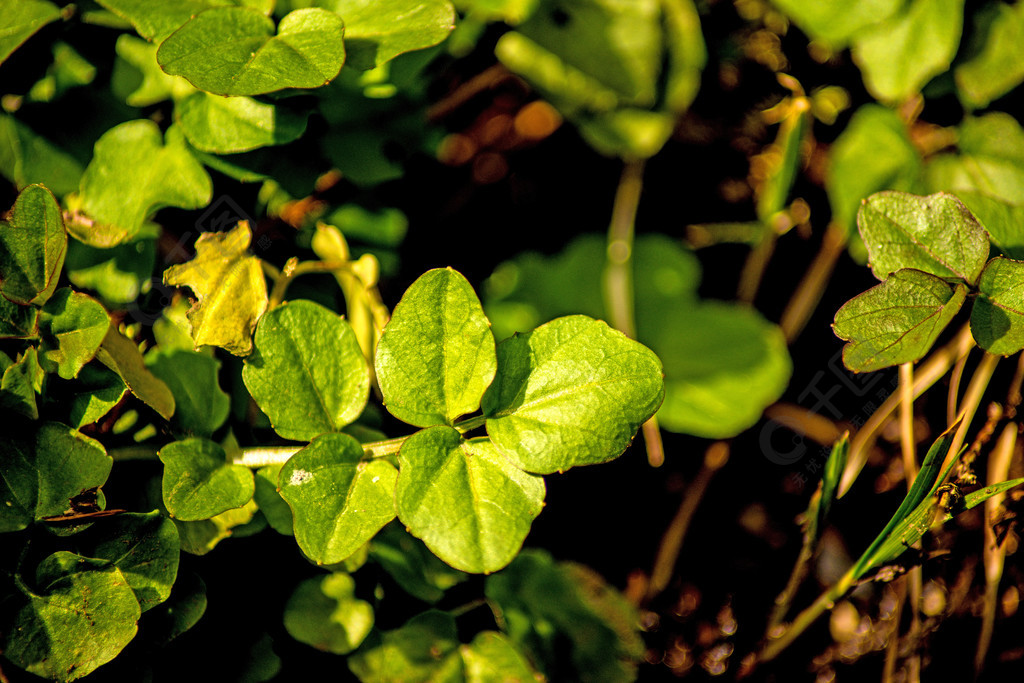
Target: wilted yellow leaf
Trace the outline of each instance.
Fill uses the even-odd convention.
[[[196,256],[189,262],[168,268],[164,273],[164,284],[190,287],[198,298],[188,313],[192,338],[196,346],[209,345],[219,346],[238,356],[248,355],[252,349],[252,334],[258,320],[267,308],[268,298],[264,276],[258,258],[247,254],[247,249],[251,241],[251,232],[247,222],[242,221],[231,231],[219,233],[203,233],[196,242]]]

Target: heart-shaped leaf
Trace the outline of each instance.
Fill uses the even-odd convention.
[[[139,34],[148,40],[159,43],[194,16],[213,7],[233,5],[256,8],[268,15],[273,8],[274,0],[163,0],[155,4],[150,0],[97,0],[98,3],[131,23]]]
[[[230,464],[222,447],[213,442],[199,437],[171,443],[163,447],[158,454],[164,465],[162,488],[163,501],[171,516],[182,521],[195,521],[206,520],[225,511],[241,507],[252,499],[254,488],[253,473],[244,466]]]
[[[298,545],[307,556],[320,564],[335,564],[352,555],[394,517],[394,491],[397,472],[391,464],[383,460],[364,461],[363,448],[356,440],[346,434],[324,434],[290,458],[281,470],[279,484],[280,494],[292,509],[294,533]]]
[[[972,310],[971,323],[972,334],[979,345],[991,353],[1008,356],[1024,348],[1024,262],[999,257],[992,260],[983,271],[979,285],[979,295]]]
[[[48,557],[37,567],[35,587],[19,584],[19,592],[0,627],[4,656],[27,671],[52,680],[69,681],[83,677],[118,655],[136,634],[140,608],[130,585],[119,569],[102,560],[91,560],[62,550]]]
[[[886,191],[877,193],[864,200],[858,213],[857,223],[869,255],[871,268],[878,279],[885,280],[890,273],[906,268],[919,270],[941,277],[957,277],[970,284],[975,284],[985,264],[989,251],[989,236],[959,198],[943,192],[927,196],[918,196],[902,192]]]
[[[105,560],[119,569],[134,592],[143,613],[168,599],[177,574],[180,555],[178,532],[173,522],[158,511],[148,513],[126,513],[104,521],[102,525],[95,525],[77,538],[80,552],[91,558]]]
[[[109,248],[131,240],[142,231],[148,219],[160,208],[170,206],[196,210],[209,203],[212,192],[211,180],[201,164],[192,156],[184,142],[169,135],[166,140],[156,124],[148,119],[123,123],[108,130],[95,144],[93,158],[82,177],[78,196],[68,203],[77,211],[75,219],[69,221],[68,230],[79,240],[94,247]]]
[[[246,253],[251,241],[251,232],[247,222],[241,221],[230,232],[205,232],[195,241],[196,255],[190,262],[172,266],[165,271],[163,278],[165,284],[190,287],[196,295],[197,301],[188,314],[193,340],[196,346],[208,345],[219,346],[236,355],[245,356],[252,350],[252,332],[268,304],[266,285],[259,259]]]
[[[13,531],[25,528],[34,520],[61,515],[71,507],[71,499],[86,491],[102,486],[109,474],[113,462],[99,443],[62,424],[44,421],[34,431],[24,435],[15,435],[13,431],[0,440],[0,532]]]
[[[917,270],[906,269],[893,272],[885,281],[850,300],[836,313],[833,328],[836,335],[849,342],[843,349],[843,359],[846,366],[856,372],[864,372],[918,360],[926,354],[941,332],[960,309],[966,297],[967,289],[963,284],[952,285],[934,275]]]
[[[200,90],[222,95],[255,95],[290,88],[315,88],[325,85],[337,76],[345,59],[343,20],[335,13],[319,8],[297,9],[282,18],[275,36],[273,21],[259,11],[246,8],[225,7],[211,9],[198,14],[164,41],[157,52],[157,58],[166,73],[182,76]]]
[[[327,6],[343,18],[345,25],[345,43],[348,54],[347,65],[363,70],[371,69],[384,63],[403,53],[426,48],[442,42],[455,27],[455,10],[449,0],[393,0],[384,4],[373,0],[332,0]]]
[[[8,220],[0,220],[0,297],[19,304],[44,304],[56,288],[67,250],[67,237],[60,207],[52,193],[41,185],[31,185],[19,194]]]
[[[222,154],[240,153],[267,146],[284,144],[300,137],[305,131],[308,114],[301,114],[286,107],[262,102],[246,97],[223,97],[197,91],[178,104],[175,113],[183,134],[192,146],[201,151]]]
[[[308,579],[298,585],[286,603],[283,621],[285,628],[293,638],[323,651],[339,654],[346,654],[357,648],[370,632],[374,622],[374,615],[372,605],[354,596],[355,582],[349,574],[335,573],[327,576]]]
[[[298,300],[283,304],[269,312],[260,320],[255,339],[256,351],[245,361],[242,376],[246,386],[277,432],[285,438],[307,442],[320,434],[337,431],[357,418],[365,407],[369,389],[368,368],[353,331],[346,321],[328,309],[310,301]]]
[[[458,570],[476,573],[489,573],[504,567],[518,552],[534,520],[542,509],[545,490],[543,479],[523,472],[515,467],[487,440],[464,440],[457,430],[446,426],[437,426],[415,433],[403,443],[399,455],[400,470],[396,498],[399,519],[440,558]]]
[[[661,362],[653,352],[600,321],[584,316],[564,316],[527,333],[507,339],[498,346],[498,374],[483,400],[488,434],[496,447],[525,471],[543,474],[566,470],[573,466],[600,463],[616,458],[626,449],[639,427],[656,412],[665,397]]]
[[[95,356],[110,327],[110,318],[103,306],[89,296],[74,291],[70,288],[62,288],[43,308],[40,318],[40,329],[44,343],[41,360],[45,367],[51,371],[56,370],[61,378],[73,379],[85,364]]]
[[[484,392],[494,377],[496,366],[495,345],[489,322],[472,287],[462,275],[452,269],[434,269],[419,277],[404,294],[383,332],[376,351],[375,367],[386,409],[400,419],[419,427],[453,423],[459,417],[477,410]]]

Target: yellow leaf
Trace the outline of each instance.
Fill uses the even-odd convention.
[[[241,221],[231,232],[203,233],[196,242],[196,257],[189,262],[168,268],[164,274],[164,284],[190,287],[198,298],[188,313],[192,338],[196,346],[209,345],[219,346],[238,356],[248,355],[252,349],[252,334],[258,320],[267,308],[268,300],[266,285],[259,259],[246,253],[251,240],[251,232],[247,222]]]

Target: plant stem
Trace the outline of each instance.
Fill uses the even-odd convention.
[[[847,241],[845,232],[837,223],[830,223],[827,228],[819,250],[787,305],[780,320],[780,326],[788,343],[792,344],[801,332],[820,301],[839,257],[845,248]]]
[[[893,392],[852,437],[848,462],[841,479],[836,498],[845,495],[865,464],[869,452],[882,428],[899,403],[899,392]],[[918,366],[913,387],[913,394],[916,398],[938,381],[961,356],[966,354],[973,347],[974,341],[968,325],[964,325],[956,337],[945,346],[931,354],[927,360]]]
[[[900,433],[901,449],[905,479],[908,491],[912,489],[912,482],[917,475],[916,446],[913,424],[913,406],[914,402],[913,387],[913,363],[904,363],[899,366],[900,408]],[[911,625],[910,629],[911,639],[916,638],[920,628],[920,618],[919,609],[922,590],[922,579],[920,567],[914,567],[904,579],[906,587],[911,616]],[[898,643],[899,637],[899,627],[897,622],[894,638]],[[912,661],[911,671],[919,670],[919,661],[916,667]],[[890,663],[887,652],[887,668]],[[912,659],[917,659],[915,654]]]
[[[782,592],[777,596],[768,620],[765,632],[765,638],[769,639],[775,636],[776,632],[789,610],[796,592],[806,575],[813,556],[815,541],[806,531],[803,536],[803,540],[799,554],[786,585]]]
[[[679,507],[675,516],[663,535],[653,567],[646,597],[648,601],[658,595],[668,586],[687,531],[693,516],[715,473],[727,463],[729,458],[729,445],[723,441],[714,443],[707,449],[702,466],[692,483],[685,490]]]
[[[230,460],[231,464],[254,468],[259,468],[276,465],[282,465],[304,446],[281,446],[279,447],[250,447],[242,448]],[[385,457],[398,452],[402,444],[409,436],[404,436],[391,439],[362,444],[364,456],[373,459]],[[158,456],[157,450],[143,446],[112,449],[107,453],[116,461],[141,460],[155,460]]]
[[[966,391],[958,413],[962,420],[947,453],[943,468],[947,466],[957,455],[965,440],[967,432],[974,417],[1000,358],[999,356],[986,352],[976,368]]]
[[[269,308],[274,308],[282,302],[287,288],[294,279],[302,275],[317,273],[332,273],[340,271],[352,272],[351,262],[342,262],[307,261],[303,262],[287,263],[282,271],[275,278],[265,266],[264,271],[275,281],[269,299]]]

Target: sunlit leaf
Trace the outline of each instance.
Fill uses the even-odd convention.
[[[918,93],[931,78],[947,70],[956,54],[962,32],[964,0],[910,0],[898,14],[859,33],[853,38],[852,55],[862,72],[866,87],[877,99],[897,104]]]
[[[332,0],[322,4],[341,16],[345,25],[345,45],[348,53],[347,64],[358,69],[367,70],[382,64],[405,52],[427,48],[442,42],[455,27],[455,12],[450,0],[393,0],[384,4],[373,0]]]
[[[660,407],[664,396],[661,362],[653,352],[603,323],[585,316],[568,316],[552,321],[527,334],[514,336],[498,345],[498,375],[484,397],[483,409],[487,419],[487,431],[494,445],[515,464],[530,472],[542,474],[566,470],[573,466],[605,462],[619,456],[630,443],[638,428]]]
[[[983,271],[979,285],[979,294],[973,309],[971,319],[971,331],[979,345],[991,353],[1008,356],[1024,348],[1024,262],[999,257],[992,260]]]
[[[245,97],[223,97],[197,91],[177,104],[176,116],[183,133],[191,145],[200,151],[221,154],[239,153],[267,146],[283,144],[295,140],[305,132],[308,115],[283,106],[266,103]]]
[[[254,488],[253,473],[244,466],[230,464],[223,449],[215,443],[202,438],[194,438],[169,443],[159,451],[159,456],[164,465],[162,488],[163,501],[171,516],[182,521],[194,521],[205,520],[228,510],[241,507],[251,500]]]
[[[40,331],[43,337],[43,348],[40,360],[46,368],[57,371],[61,378],[70,379],[76,377],[80,369],[95,356],[110,327],[110,318],[103,306],[87,295],[74,291],[70,288],[62,288],[44,305],[40,319]]]
[[[343,573],[336,573],[325,576],[308,579],[299,584],[289,598],[285,608],[283,623],[285,628],[293,638],[321,650],[337,654],[346,654],[358,647],[369,633],[374,621],[373,609],[370,604],[354,597],[355,583],[350,575]]]
[[[518,552],[534,520],[541,510],[545,491],[543,479],[520,471],[486,440],[465,441],[456,430],[445,426],[437,426],[417,433],[407,439],[399,452],[400,473],[398,478],[396,501],[399,519],[439,557],[456,569],[473,573],[492,572],[504,567]]]
[[[857,217],[858,226],[869,255],[871,268],[878,279],[883,280],[891,273],[904,268],[916,269],[941,277],[957,277],[970,284],[976,283],[988,257],[989,247],[988,235],[963,203],[956,196],[942,192],[927,196],[918,196],[900,192],[885,191],[874,194],[863,202]]]
[[[156,259],[156,241],[152,239],[141,239],[123,243],[108,249],[92,247],[75,240],[70,241],[65,266],[68,280],[77,287],[95,291],[103,301],[115,304],[131,304],[150,286]]]
[[[95,144],[93,158],[82,177],[79,194],[71,203],[80,213],[67,227],[78,240],[95,247],[106,248],[131,240],[142,231],[147,222],[158,209],[168,206],[197,210],[209,203],[212,191],[211,181],[201,164],[193,157],[184,144],[169,137],[166,142],[158,126],[151,120],[137,120],[120,124],[107,131]]]
[[[170,420],[175,410],[174,396],[166,384],[155,376],[146,368],[143,357],[135,343],[128,339],[111,326],[108,330],[95,357],[109,369],[117,373],[134,395],[151,407],[165,419]]]
[[[851,38],[866,28],[884,21],[893,15],[903,4],[903,0],[861,0],[852,4],[844,0],[772,0],[772,4],[776,6],[804,32],[812,39],[821,41],[836,49],[845,47]]]
[[[105,521],[101,526],[95,525],[76,539],[81,553],[91,558],[105,560],[119,569],[134,592],[143,612],[163,603],[170,595],[177,573],[180,554],[178,533],[173,522],[156,511],[149,513],[125,513]]]
[[[259,323],[255,339],[256,351],[245,361],[242,376],[246,386],[261,409],[269,417],[274,428],[282,437],[306,442],[320,434],[338,431],[360,415],[368,400],[369,378],[367,365],[351,327],[340,316],[320,305],[304,299],[283,304],[265,314]]]
[[[41,185],[30,185],[19,194],[8,220],[0,220],[0,296],[14,303],[40,305],[46,302],[55,291],[67,249],[67,237],[60,207],[51,192]]]
[[[83,677],[119,654],[136,633],[140,607],[128,582],[119,569],[100,560],[91,560],[63,550],[45,558],[37,568],[32,587],[21,584],[1,627],[4,656],[27,671],[52,680],[69,681]]]
[[[111,80],[111,88],[132,107],[147,107],[172,98],[183,97],[195,90],[184,78],[167,75],[160,67],[156,57],[158,45],[142,40],[126,33],[119,36],[115,48],[118,57]],[[165,2],[158,5],[147,3],[150,8],[165,8],[172,4]]]
[[[195,16],[162,43],[156,56],[166,74],[183,76],[197,88],[219,95],[254,95],[289,88],[315,88],[326,84],[336,77],[345,59],[345,47],[342,39],[344,22],[337,14],[319,8],[299,9],[282,18],[275,34],[273,21],[257,10],[233,7],[213,8]]]
[[[195,244],[196,256],[190,262],[172,266],[164,272],[164,284],[190,287],[198,299],[188,315],[192,336],[196,346],[208,345],[219,346],[236,355],[247,355],[252,349],[252,333],[257,321],[266,309],[268,302],[266,284],[259,259],[246,253],[252,237],[248,223],[243,221],[230,231],[221,233],[209,232],[201,234]]]
[[[1014,6],[1002,3],[991,3],[983,9],[975,23],[977,28],[986,24],[983,45],[978,53],[956,67],[954,74],[961,100],[968,106],[982,108],[1019,85],[1024,79],[1024,56],[1018,48],[1024,40],[1024,5],[1018,3]]]
[[[324,434],[290,458],[281,470],[279,484],[280,494],[292,509],[296,542],[306,556],[321,564],[334,564],[351,556],[395,516],[394,493],[397,470],[385,460],[363,461],[363,447],[350,436],[342,434]]]
[[[158,44],[197,14],[213,7],[224,6],[238,6],[256,8],[268,15],[273,7],[273,0],[163,0],[155,4],[149,0],[97,0],[99,4],[131,22],[141,36]]]
[[[0,14],[3,18],[3,23],[0,29],[0,64],[25,41],[41,28],[60,17],[60,9],[50,2],[42,0],[0,0]]]
[[[440,424],[452,424],[458,417],[475,411],[495,372],[495,346],[489,323],[471,285],[462,275],[450,269],[434,269],[419,277],[406,292],[396,308],[377,345],[375,365],[386,409],[404,422],[422,427]]]

